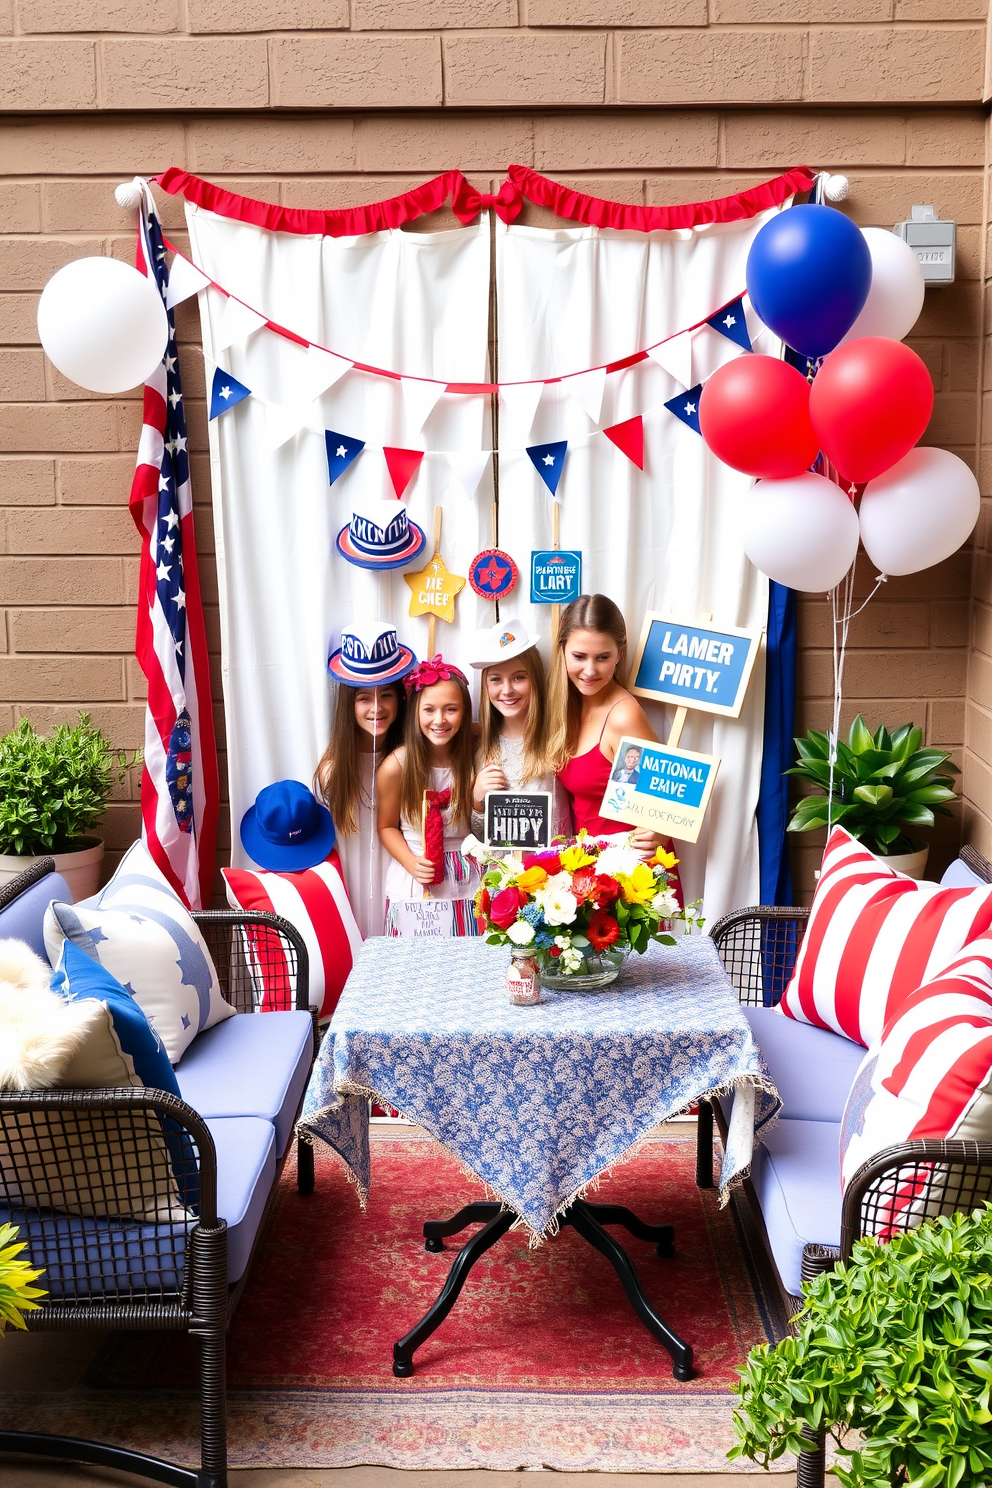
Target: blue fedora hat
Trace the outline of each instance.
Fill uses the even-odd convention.
[[[410,520],[405,504],[392,500],[364,504],[361,510],[354,510],[349,524],[338,533],[336,547],[341,556],[357,566],[369,569],[390,569],[400,567],[415,559],[424,549],[426,539],[423,530]]]
[[[240,834],[242,845],[254,862],[264,869],[279,871],[303,870],[323,861],[335,844],[335,828],[329,811],[318,802],[306,786],[296,780],[282,780],[264,788],[241,820]]]

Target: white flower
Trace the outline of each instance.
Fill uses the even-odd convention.
[[[679,908],[677,898],[669,888],[655,896],[651,903],[651,907],[663,919],[669,919],[678,914]]]
[[[578,901],[572,893],[545,887],[535,893],[535,899],[540,906],[545,920],[549,925],[561,925],[570,924],[574,921],[578,906]]]
[[[541,886],[541,891],[546,893],[550,891],[555,893],[570,892],[571,888],[571,876],[568,872],[563,870],[557,874],[549,877],[546,883]]]
[[[509,940],[514,944],[521,947],[531,944],[535,937],[534,927],[526,921],[517,919],[509,928],[506,933]]]
[[[630,875],[642,860],[638,853],[629,845],[608,846],[600,855],[595,866],[596,873],[616,878],[619,874]]]
[[[567,973],[573,974],[579,970],[582,964],[582,956],[573,947],[563,951],[560,960],[561,964]]]

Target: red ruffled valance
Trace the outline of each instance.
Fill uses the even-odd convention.
[[[490,206],[504,222],[511,223],[519,216],[524,200],[548,208],[564,219],[600,227],[645,232],[744,220],[781,203],[794,193],[812,190],[816,174],[804,165],[741,193],[709,201],[671,206],[645,207],[614,202],[574,191],[521,165],[510,165],[498,194],[479,193],[457,169],[450,170],[401,195],[355,208],[323,211],[287,208],[236,194],[172,166],[155,179],[161,187],[215,213],[274,231],[307,235],[354,236],[395,228],[441,207],[450,197],[454,214],[466,225]]]

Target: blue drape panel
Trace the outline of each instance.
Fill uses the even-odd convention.
[[[789,778],[782,773],[791,765],[796,693],[797,611],[795,591],[770,580],[767,636],[763,752],[759,797],[756,816],[759,840],[760,903],[785,906],[792,903],[792,881],[787,838]],[[765,927],[771,938],[768,944],[763,933],[764,1004],[778,1003],[786,984],[782,966],[785,945],[780,943],[785,927],[772,924]]]

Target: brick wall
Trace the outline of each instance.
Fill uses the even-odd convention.
[[[912,343],[930,366],[938,397],[928,440],[974,459],[982,280],[984,116],[981,106],[985,0],[709,0],[532,0],[525,13],[507,0],[352,1],[248,0],[233,9],[208,0],[117,5],[115,0],[14,0],[9,39],[0,39],[0,97],[5,103],[0,215],[0,728],[25,713],[43,726],[86,709],[121,745],[141,743],[142,683],[132,658],[137,543],[125,505],[140,421],[138,396],[99,400],[66,382],[41,355],[34,322],[38,292],[59,265],[86,253],[133,257],[133,223],[112,197],[119,181],[176,164],[251,195],[296,206],[344,206],[388,196],[455,164],[483,189],[515,160],[590,192],[632,202],[676,202],[730,193],[801,162],[849,174],[853,219],[890,228],[917,201],[931,201],[959,223],[959,281],[952,289],[930,293]],[[846,717],[860,707],[870,722],[917,719],[932,741],[962,750],[970,557],[965,555],[914,579],[891,581],[852,628]],[[191,350],[183,360],[202,579],[212,648],[218,645],[201,364]],[[799,726],[824,726],[830,705],[829,618],[823,599],[802,600]],[[987,749],[969,735],[968,782],[992,779],[992,683],[980,702],[975,661],[969,717],[985,719]],[[123,789],[104,823],[111,862],[139,830],[133,784]],[[815,842],[805,838],[794,852],[804,892],[809,891]],[[184,243],[181,204],[159,197],[171,237]],[[196,309],[188,303],[178,313],[181,344],[198,341]],[[954,846],[956,826],[938,836],[938,860]],[[527,207],[523,221],[548,223],[549,215]],[[982,818],[992,838],[992,797]]]

